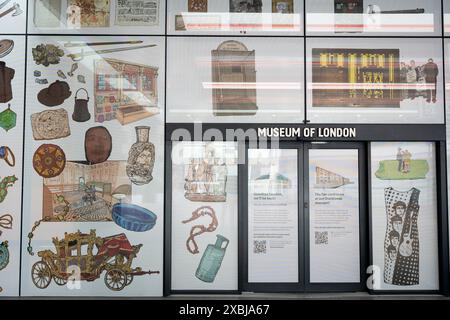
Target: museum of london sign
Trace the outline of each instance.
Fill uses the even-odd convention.
[[[261,138],[356,138],[357,134],[356,128],[316,127],[306,127],[302,128],[290,127],[273,127],[271,128],[258,128],[258,137]]]

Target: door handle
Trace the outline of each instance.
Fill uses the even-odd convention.
[[[308,202],[304,202],[304,207],[305,209],[309,209],[309,203]]]

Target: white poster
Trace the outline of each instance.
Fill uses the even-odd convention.
[[[434,143],[422,142],[379,142],[371,144],[372,196],[372,235],[375,290],[439,290],[439,267],[438,244],[437,214],[436,164]]]
[[[360,283],[360,248],[359,225],[359,187],[358,164],[358,149],[352,149],[338,150],[326,149],[309,150],[310,222],[310,283]]]
[[[33,36],[28,38],[27,107],[25,124],[24,191],[22,246],[21,291],[23,296],[161,296],[163,280],[164,168],[164,39],[160,37],[91,37]],[[105,48],[117,48],[109,43],[113,41],[141,41],[148,47],[125,52],[93,53],[85,43],[103,43]],[[69,47],[75,43],[83,47]]]
[[[248,283],[295,283],[299,282],[298,231],[298,196],[297,149],[279,149],[273,150],[265,149],[250,149],[248,155],[248,269]]]
[[[172,150],[172,203],[171,222],[172,228],[171,259],[171,290],[238,290],[238,220],[237,145],[232,142],[174,142]]]

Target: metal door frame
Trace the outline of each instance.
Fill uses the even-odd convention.
[[[249,146],[246,143],[245,160],[245,165],[241,167],[240,174],[243,194],[241,212],[242,212],[241,245],[242,258],[241,271],[243,282],[242,291],[253,292],[343,292],[366,291],[365,280],[365,273],[368,263],[369,241],[368,237],[367,176],[367,152],[366,145],[362,142],[343,142],[317,143],[293,141],[291,142],[279,142],[279,149],[297,149],[298,155],[297,159],[298,193],[298,259],[299,283],[248,283],[248,276],[248,155]],[[309,149],[358,149],[359,177],[360,234],[360,283],[326,283],[310,284],[309,279],[310,274],[309,257],[309,157]]]

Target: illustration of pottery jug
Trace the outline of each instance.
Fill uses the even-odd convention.
[[[127,174],[133,184],[142,185],[147,184],[153,180],[152,173],[155,160],[155,148],[153,144],[149,140],[150,127],[146,126],[139,126],[135,128],[137,137],[137,142],[133,144],[129,152],[129,156],[126,169]]]
[[[220,235],[217,235],[216,243],[208,245],[203,255],[199,265],[196,271],[196,277],[202,281],[210,283],[214,281],[217,274],[220,268],[225,255],[225,253],[229,243],[228,239]]]
[[[77,122],[85,122],[89,120],[90,120],[91,116],[88,109],[89,95],[87,91],[83,88],[81,88],[76,92],[75,99],[74,111],[72,115],[72,119]],[[78,98],[78,94],[82,89],[86,94],[87,99],[82,99]]]

